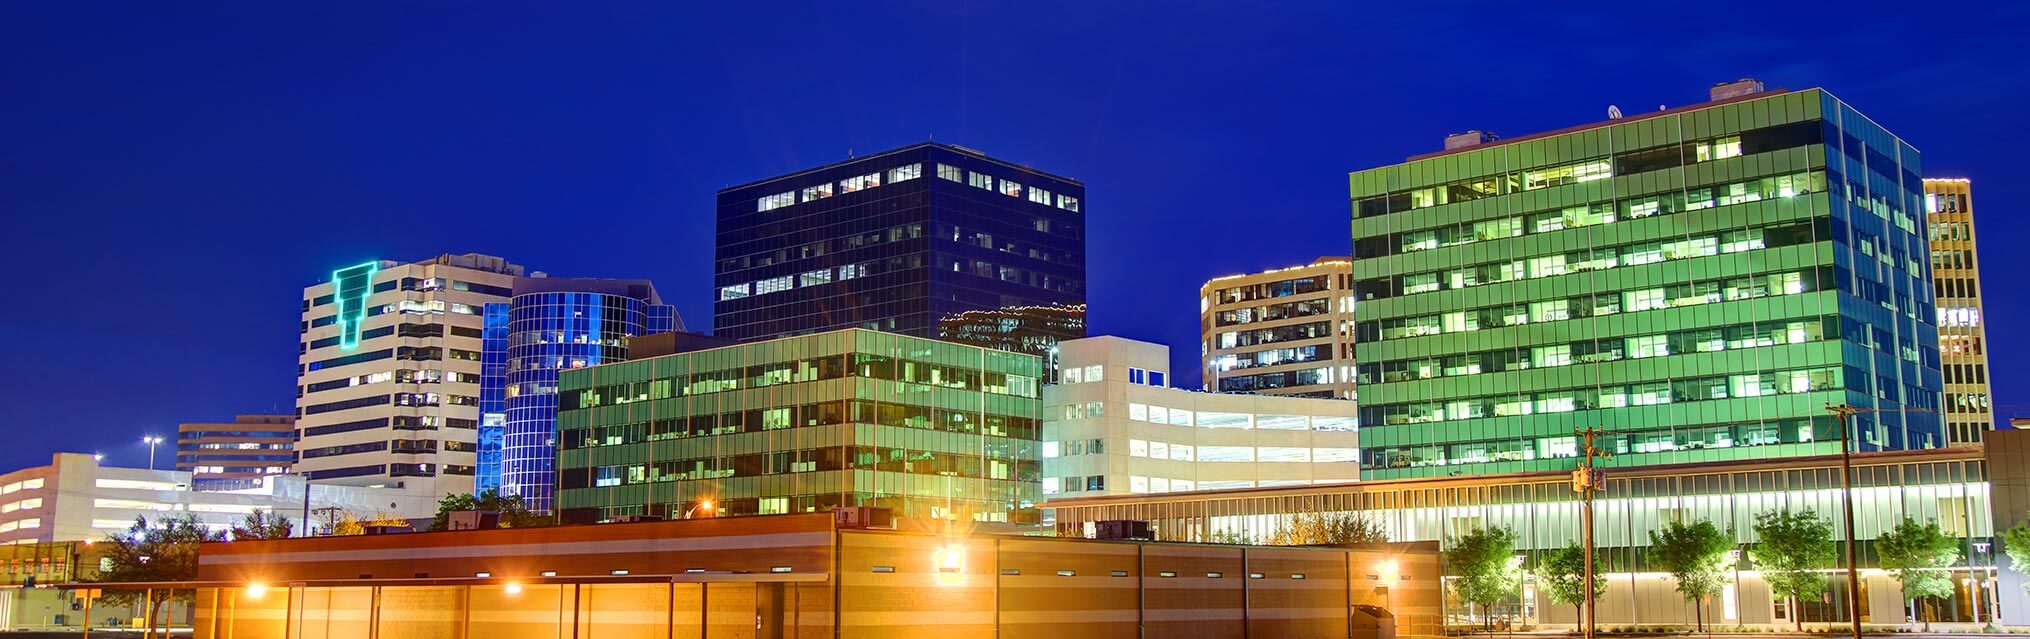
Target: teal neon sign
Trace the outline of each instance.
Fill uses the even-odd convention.
[[[366,301],[372,290],[372,280],[378,269],[378,261],[335,270],[332,276],[341,350],[352,350],[358,347],[361,340],[361,328],[366,316]]]

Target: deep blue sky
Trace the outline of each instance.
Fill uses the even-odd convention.
[[[2019,48],[2030,13],[2023,7],[1906,2],[1887,10],[1810,3],[1590,4],[1561,13],[1549,5],[1427,3],[1056,3],[931,0],[767,6],[757,3],[233,3],[0,2],[0,220],[4,220],[0,368],[0,471],[45,462],[52,450],[105,451],[118,463],[145,463],[142,432],[172,432],[175,423],[292,406],[300,290],[337,266],[374,258],[414,260],[445,252],[493,253],[556,275],[652,277],[695,329],[708,327],[713,199],[716,188],[934,137],[1087,182],[1093,331],[1170,343],[1181,382],[1196,380],[1196,287],[1212,276],[1299,263],[1348,250],[1346,173],[1437,148],[1443,134],[1476,127],[1514,135],[1600,120],[1610,103],[1632,112],[1702,100],[1711,82],[1754,75],[1777,87],[1825,86],[1923,150],[1928,174],[1974,178],[1992,346],[2003,373],[2024,354],[2025,264],[2002,256],[2030,230],[2018,204],[2030,196],[2022,114],[2030,68]],[[2000,375],[2002,413],[2030,413],[2025,383]]]

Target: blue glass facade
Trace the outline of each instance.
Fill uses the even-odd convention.
[[[509,311],[512,305],[508,303],[490,303],[485,306],[483,317],[481,365],[480,424],[477,431],[476,456],[475,494],[501,489],[502,440],[506,409],[505,403]]]
[[[752,340],[848,328],[863,328],[935,338],[939,321],[967,311],[1060,304],[1082,305],[1085,293],[1084,184],[950,145],[923,143],[722,190],[718,194],[714,335],[739,340]]]
[[[479,436],[480,477],[476,480],[476,489],[496,488],[505,494],[519,495],[532,511],[549,511],[554,484],[558,372],[625,360],[631,337],[683,329],[673,307],[661,304],[652,287],[638,282],[531,278],[518,283],[512,302],[487,307],[482,383],[482,424]]]

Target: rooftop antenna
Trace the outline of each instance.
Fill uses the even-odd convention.
[[[1617,105],[1610,104],[1608,108],[1608,115],[1609,119],[1620,119],[1624,116]]]

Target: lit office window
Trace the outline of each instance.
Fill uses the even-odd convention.
[[[1028,201],[1045,205],[1050,205],[1052,201],[1052,194],[1046,190],[1032,186],[1028,188]]]
[[[1078,198],[1061,194],[1057,196],[1057,206],[1062,209],[1075,212],[1080,211],[1080,203]]]
[[[1015,197],[1021,197],[1023,193],[1023,185],[1006,179],[1000,179],[1000,185],[999,192],[1004,195]]]
[[[833,184],[825,184],[806,188],[802,190],[802,201],[808,202],[833,196]]]
[[[877,172],[848,178],[839,182],[839,193],[847,193],[881,186],[881,174]]]
[[[758,200],[758,211],[767,211],[795,204],[797,203],[797,195],[795,191],[787,192],[763,197]]]
[[[818,270],[805,272],[799,275],[799,286],[811,286],[829,283],[832,281],[832,271],[829,269],[820,269]]]
[[[957,182],[964,182],[963,172],[960,168],[953,166],[940,163],[937,166],[937,174],[939,178]]]
[[[794,285],[793,278],[789,276],[782,276],[754,282],[754,294],[759,295],[792,289]]]
[[[968,172],[968,185],[982,189],[993,190],[993,177],[975,172]]]
[[[893,168],[888,171],[887,180],[891,184],[914,179],[922,177],[922,171],[923,165],[919,163]]]
[[[750,296],[748,284],[743,284],[721,287],[719,300],[731,300]]]

